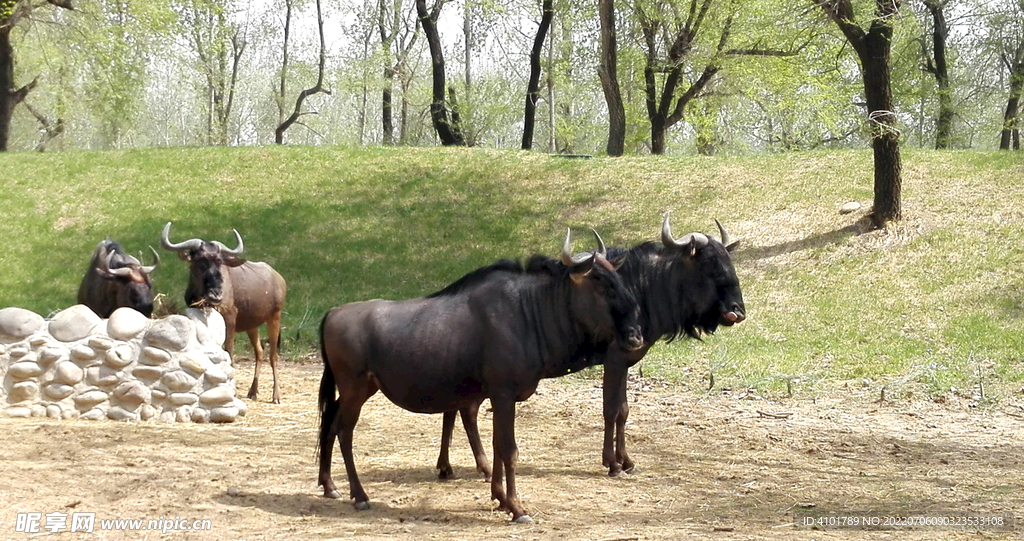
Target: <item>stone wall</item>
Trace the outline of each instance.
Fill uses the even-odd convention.
[[[50,321],[29,310],[11,307],[0,310],[0,410],[12,417],[35,417],[130,420],[156,419],[167,422],[231,422],[246,412],[246,404],[235,397],[234,371],[228,355],[222,348],[225,333],[223,320],[219,313],[190,308],[185,315],[173,315],[155,321],[130,308],[119,309],[104,321],[85,305],[77,305],[57,313]]]

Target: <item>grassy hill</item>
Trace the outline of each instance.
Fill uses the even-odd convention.
[[[0,306],[20,306],[47,315],[72,305],[92,249],[107,234],[148,262],[164,222],[173,221],[172,240],[196,237],[233,244],[232,227],[242,233],[249,259],[267,261],[285,276],[290,287],[284,320],[286,357],[298,358],[314,350],[319,319],[330,306],[370,298],[403,299],[431,293],[471,270],[500,258],[557,253],[566,226],[578,231],[576,250],[592,248],[586,227],[595,227],[611,246],[657,239],[663,213],[671,210],[675,234],[698,230],[716,234],[713,218],[719,218],[742,247],[734,257],[748,307],[748,321],[700,342],[682,341],[654,348],[643,364],[643,373],[702,388],[712,373],[716,387],[754,387],[771,392],[809,392],[836,385],[870,385],[898,393],[975,393],[985,384],[989,398],[1016,391],[1024,377],[1024,205],[1024,161],[1019,153],[906,151],[904,155],[904,220],[887,231],[867,231],[862,222],[873,196],[870,150],[720,157],[559,159],[540,154],[472,149],[269,147],[265,148],[180,148],[101,152],[11,153],[1,155],[0,237],[6,245],[0,263]],[[163,262],[153,275],[158,292],[181,304],[187,265],[162,249]],[[839,215],[840,204],[861,201],[862,211]]]

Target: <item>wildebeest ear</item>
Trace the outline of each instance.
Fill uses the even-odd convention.
[[[736,241],[726,246],[726,251],[730,253],[734,252],[740,243],[740,241]]]
[[[177,253],[180,259],[181,259],[185,261],[191,261],[190,252],[190,250],[185,250],[177,252]]]
[[[224,264],[230,267],[237,267],[245,263],[246,261],[245,259],[235,256],[224,254],[223,259]]]

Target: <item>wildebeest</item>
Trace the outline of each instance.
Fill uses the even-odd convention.
[[[154,259],[152,266],[143,266],[138,259],[126,253],[121,245],[107,237],[97,245],[92,255],[88,268],[78,291],[78,303],[86,305],[102,318],[108,318],[119,307],[131,307],[147,317],[152,316],[154,297],[150,273],[159,265],[159,256],[152,248]]]
[[[541,378],[558,376],[580,367],[573,364],[592,355],[591,350],[619,342],[624,351],[641,346],[636,301],[603,256],[589,253],[575,259],[569,251],[567,235],[561,263],[536,255],[524,266],[508,259],[473,271],[441,291],[426,297],[401,301],[370,300],[332,308],[321,321],[321,351],[325,369],[319,391],[320,428],[319,481],[326,497],[341,497],[330,475],[333,441],[338,437],[348,476],[351,496],[357,509],[368,509],[368,497],[357,476],[352,451],[353,432],[362,406],[379,389],[397,405],[414,412],[435,413],[454,411],[489,397],[493,408],[494,472],[491,482],[491,497],[518,522],[531,522],[519,501],[514,479],[518,453],[514,431],[515,403],[533,395]]]
[[[670,341],[680,336],[700,339],[702,334],[711,334],[720,326],[730,326],[744,320],[746,316],[740,285],[729,255],[739,243],[730,244],[728,235],[720,222],[716,221],[721,237],[720,241],[700,233],[690,233],[679,239],[672,237],[668,213],[662,222],[661,242],[648,242],[629,248],[610,248],[607,253],[627,287],[639,302],[641,330],[646,342],[639,348],[623,348],[614,343],[605,351],[597,351],[591,364],[604,364],[603,393],[604,436],[602,460],[612,477],[636,467],[626,451],[625,426],[629,410],[626,391],[628,369],[640,361],[652,345],[663,337]],[[473,450],[478,470],[488,475],[475,418],[480,402],[459,410]],[[454,422],[455,410],[445,414],[441,449],[437,464],[442,479],[453,476],[448,453]]]
[[[254,376],[247,397],[254,400],[258,393],[258,381],[263,355],[259,337],[259,327],[266,322],[270,351],[270,362],[274,381],[272,400],[274,404],[281,403],[278,377],[281,313],[286,298],[286,283],[282,276],[266,263],[247,261],[240,257],[244,248],[240,234],[235,229],[236,248],[230,249],[218,241],[209,242],[196,238],[173,244],[169,239],[170,221],[162,231],[161,244],[165,249],[177,252],[180,257],[190,263],[190,278],[185,293],[185,302],[190,306],[212,306],[224,317],[226,332],[224,348],[232,358],[235,332],[246,332],[253,346],[255,358]]]

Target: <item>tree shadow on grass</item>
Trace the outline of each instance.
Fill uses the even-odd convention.
[[[737,253],[736,260],[760,260],[800,251],[822,247],[828,245],[839,245],[851,237],[870,231],[863,220],[857,222],[832,231],[817,234],[798,240],[784,242],[771,246],[757,246],[752,248],[742,249]]]

